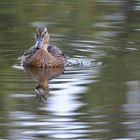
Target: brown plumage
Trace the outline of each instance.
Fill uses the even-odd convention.
[[[38,26],[36,29],[35,37],[35,41],[36,41],[35,45],[26,51],[25,52],[21,58],[21,64],[25,67],[43,68],[52,67],[60,67],[64,66],[66,62],[66,58],[64,54],[58,47],[49,45],[49,35],[46,27],[44,26]]]

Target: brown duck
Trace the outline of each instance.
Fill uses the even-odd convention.
[[[57,47],[55,46],[49,45],[49,35],[46,26],[39,26],[36,28],[35,39],[35,45],[24,52],[23,56],[21,58],[21,64],[25,67],[41,68],[54,67],[63,67],[67,61],[65,56],[63,52]]]

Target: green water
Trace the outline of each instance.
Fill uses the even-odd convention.
[[[25,1],[17,0],[0,0],[0,140],[42,140],[51,139],[56,140],[61,139],[67,140],[71,139],[75,140],[96,140],[111,139],[116,140],[133,139],[135,140],[140,139],[140,17],[140,4],[139,0],[67,0],[23,0]],[[80,65],[72,65],[65,68],[64,72],[58,71],[53,72],[57,74],[46,83],[46,92],[48,93],[46,103],[39,103],[34,93],[34,89],[38,83],[35,74],[13,67],[19,63],[18,59],[23,53],[23,52],[34,44],[34,37],[35,27],[40,24],[47,24],[51,44],[55,44],[63,50],[65,54],[71,58],[72,63],[80,62]],[[46,72],[42,71],[41,73],[35,73],[42,77],[48,79],[54,75],[48,71]]]

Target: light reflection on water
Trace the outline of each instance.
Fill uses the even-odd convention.
[[[48,107],[49,108],[43,108],[46,109],[49,111],[54,112],[55,115],[65,115],[70,114],[76,110],[84,104],[79,102],[81,101],[78,101],[78,96],[77,94],[85,93],[88,89],[86,86],[81,86],[84,85],[88,84],[92,82],[94,82],[88,78],[93,77],[94,71],[96,71],[96,69],[92,71],[87,69],[86,70],[82,70],[75,72],[70,71],[66,71],[66,72],[62,77],[63,83],[59,83],[54,85],[53,83],[52,87],[50,84],[50,88],[58,89],[58,86],[60,90],[55,91],[51,91],[53,92],[51,93],[55,95],[50,97],[50,103]],[[72,77],[74,78],[69,78]],[[64,80],[67,79],[69,80]]]
[[[47,103],[42,105],[37,109],[42,112],[43,112],[44,115],[37,115],[33,113],[24,111],[12,111],[10,114],[10,118],[12,122],[11,126],[15,128],[15,129],[11,131],[11,135],[10,138],[22,139],[28,139],[37,136],[42,135],[47,135],[47,137],[54,138],[66,139],[71,138],[86,137],[87,133],[92,133],[92,131],[91,130],[87,130],[89,127],[87,123],[88,122],[84,122],[78,121],[78,118],[86,114],[84,113],[77,112],[78,109],[86,105],[84,103],[80,101],[80,97],[79,94],[84,93],[89,89],[86,86],[87,84],[96,82],[96,80],[92,80],[93,77],[97,78],[97,71],[98,73],[97,67],[94,66],[94,69],[91,70],[91,67],[78,67],[74,66],[72,67],[66,67],[65,70],[64,74],[55,79],[52,79],[49,84],[49,90],[50,88],[49,96],[47,100]],[[37,130],[32,128],[30,131],[29,127],[38,127],[38,132]],[[13,98],[21,98],[20,96],[12,95]],[[16,129],[16,125],[19,128],[21,129]],[[29,96],[25,97],[29,99]],[[19,134],[17,135],[15,137],[15,134]]]
[[[139,93],[140,89],[140,81],[128,81],[126,84],[128,88],[127,97],[127,103],[122,106],[122,108],[126,113],[128,116],[128,121],[123,123],[127,126],[127,128],[129,137],[137,137],[135,136],[139,137],[139,133],[140,127],[139,123],[140,121],[139,117],[140,111],[140,97],[139,95],[140,91]]]

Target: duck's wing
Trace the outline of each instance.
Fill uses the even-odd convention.
[[[64,55],[63,51],[56,46],[54,45],[49,45],[48,47],[48,51],[51,55],[56,56],[60,56],[60,55],[64,56]]]
[[[30,48],[24,52],[25,57],[26,56],[30,56],[31,57],[36,53],[38,49],[37,49],[33,47]]]
[[[24,52],[24,53],[20,59],[21,59],[21,62],[30,60],[31,57],[36,53],[38,49],[37,49],[33,47],[30,48]]]

